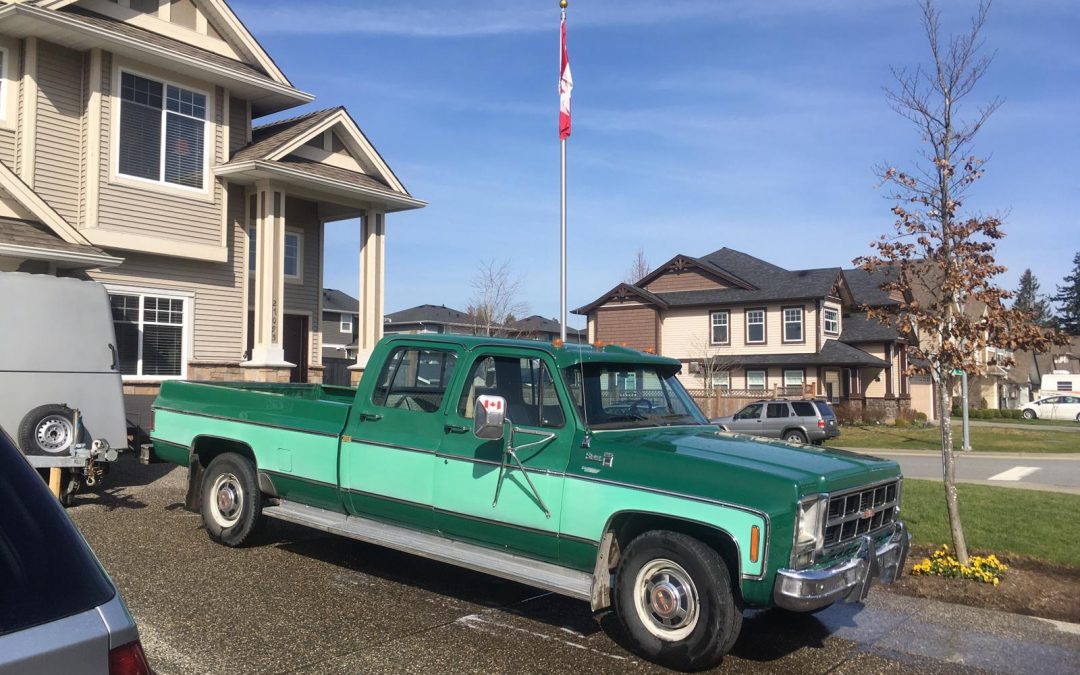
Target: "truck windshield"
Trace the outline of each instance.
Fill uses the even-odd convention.
[[[586,425],[593,429],[609,429],[708,423],[676,377],[676,368],[659,365],[588,363],[564,369],[564,375],[575,404]]]

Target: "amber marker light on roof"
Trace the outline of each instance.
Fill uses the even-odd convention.
[[[758,526],[754,525],[751,529],[750,542],[750,561],[753,563],[757,563],[759,556],[760,530]]]
[[[597,349],[601,349],[605,347],[606,345],[607,344],[602,341],[598,340],[594,342],[593,341],[592,346]]]
[[[564,344],[563,340],[557,338],[552,341],[552,345],[556,348],[560,348],[564,346]]]

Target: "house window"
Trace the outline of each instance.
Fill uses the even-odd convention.
[[[749,309],[745,311],[746,327],[746,342],[752,344],[760,344],[765,342],[765,309]]]
[[[787,389],[798,389],[801,393],[804,383],[804,371],[800,369],[785,369],[783,373],[784,383],[784,387]]]
[[[353,317],[351,314],[343,313],[340,316],[340,332],[351,334],[353,330]]]
[[[207,95],[187,89],[125,72],[121,73],[118,172],[125,176],[201,190],[205,188],[204,179]]]
[[[824,333],[831,335],[838,335],[840,332],[840,317],[838,309],[826,307],[823,312]]]
[[[803,342],[803,308],[785,308],[783,311],[783,318],[784,342]]]
[[[113,293],[110,298],[121,375],[154,378],[168,378],[181,377],[185,374],[184,346],[187,311],[187,302],[186,298],[122,293]]]
[[[729,311],[723,311],[711,312],[711,344],[729,344]]]
[[[721,371],[712,373],[712,387],[726,390],[730,389],[730,371]]]
[[[746,370],[746,389],[753,391],[762,391],[766,389],[766,372],[763,370]]]
[[[302,259],[303,241],[302,234],[298,232],[292,232],[286,231],[284,239],[284,263],[283,267],[284,275],[287,279],[300,280],[302,276]]]

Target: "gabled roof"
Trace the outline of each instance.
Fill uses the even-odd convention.
[[[39,223],[0,218],[0,255],[30,260],[40,260],[54,263],[63,268],[95,268],[116,266],[123,260],[110,255],[100,249],[88,244],[71,243],[62,239]]]
[[[754,288],[754,286],[724,269],[703,260],[679,254],[658,267],[633,285],[643,289],[651,282],[669,272],[696,269],[713,278],[730,285],[749,290]]]
[[[198,6],[226,42],[257,64],[259,70],[280,83],[292,87],[291,83],[278,67],[274,61],[234,12],[225,0],[199,0]],[[79,0],[31,0],[27,3],[45,9],[55,10],[66,9],[71,12],[87,11],[75,6]]]
[[[871,342],[896,341],[900,336],[894,327],[882,323],[875,318],[868,317],[866,313],[861,312],[843,316],[843,329],[838,341],[843,343],[854,344]]]
[[[771,275],[789,273],[787,270],[745,253],[724,247],[699,258],[703,261],[738,277],[748,280],[766,278]]]
[[[15,201],[18,206],[25,210],[28,216],[41,222],[63,241],[73,244],[91,246],[91,243],[33,190],[2,162],[0,162],[0,194],[8,196]]]
[[[900,304],[891,297],[889,292],[881,288],[882,284],[894,280],[896,276],[895,270],[885,267],[870,273],[860,268],[842,270],[856,305],[863,306],[880,307]]]
[[[359,313],[359,300],[337,289],[323,289],[322,293],[323,297],[323,311],[351,313],[355,314]]]
[[[623,302],[631,300],[638,300],[664,309],[669,306],[665,298],[667,294],[655,294],[631,284],[621,283],[591,303],[573,310],[572,313],[579,314],[586,314],[596,308],[612,300]]]
[[[447,325],[473,326],[473,318],[465,312],[440,305],[423,304],[386,315],[385,321],[388,326],[404,324],[417,324],[421,323]]]
[[[332,114],[345,109],[339,106],[310,112],[256,126],[252,130],[252,141],[234,152],[229,161],[241,161],[253,159],[268,159],[296,138],[303,136],[307,139],[315,134],[304,135],[328,119]]]
[[[515,333],[548,333],[557,334],[561,333],[561,324],[555,319],[551,319],[538,315],[534,315],[515,321],[507,325],[506,328]],[[566,331],[568,337],[581,335],[586,331],[567,326]]]

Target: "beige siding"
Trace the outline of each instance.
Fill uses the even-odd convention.
[[[712,290],[729,288],[729,286],[720,283],[694,270],[688,270],[680,273],[667,272],[647,285],[646,290],[655,293],[661,293],[698,290]]]
[[[0,160],[9,168],[14,170],[15,166],[15,131],[12,129],[0,129]]]
[[[285,216],[286,230],[301,230],[303,234],[302,270],[303,284],[286,281],[284,291],[284,301],[285,313],[309,315],[311,338],[309,362],[318,363],[321,347],[321,337],[319,308],[321,254],[322,250],[322,227],[318,217],[318,207],[316,203],[286,196],[286,212]]]
[[[885,380],[886,374],[886,369],[868,368],[863,368],[859,370],[864,392],[867,398],[879,398],[884,397],[886,390]],[[879,343],[872,343],[868,344],[859,345],[859,348],[877,358],[885,360],[885,349],[883,344]]]
[[[675,309],[665,312],[662,325],[662,342],[664,355],[679,358],[700,358],[706,351],[712,355],[725,355],[736,356],[789,353],[815,353],[813,334],[816,324],[816,311],[812,304],[804,305],[804,335],[807,339],[805,343],[782,343],[782,313],[780,304],[766,306],[766,344],[745,344],[745,307],[733,307]],[[728,309],[730,313],[729,323],[730,345],[713,347],[709,344],[710,336],[709,313],[713,309]]]
[[[232,187],[230,193],[229,263],[213,263],[126,252],[124,263],[119,266],[89,273],[95,280],[143,288],[173,289],[194,293],[194,308],[192,360],[239,363],[244,349],[241,340],[244,314],[241,290],[244,260],[243,249],[247,242],[243,232],[243,187]]]
[[[195,244],[220,245],[222,194],[221,183],[209,175],[213,200],[209,201],[202,195],[187,196],[171,191],[164,191],[151,184],[144,188],[110,182],[110,165],[113,160],[111,150],[114,109],[112,95],[102,96],[102,110],[99,227],[103,229],[177,240]],[[208,139],[213,150],[211,167],[223,160],[223,89],[205,86],[205,90],[213,92],[212,124]],[[103,60],[102,86],[104,91],[110,94],[114,92],[115,84],[112,80],[112,59],[107,54]]]
[[[247,105],[245,100],[234,97],[231,97],[229,105],[229,151],[230,155],[238,149],[246,145],[250,124],[250,120],[248,117]]]
[[[34,175],[34,190],[72,225],[79,223],[84,102],[84,74],[85,60],[83,54],[42,40],[38,46],[37,80],[39,88],[37,107],[36,156]]]
[[[656,330],[657,314],[653,308],[642,306],[630,306],[628,307],[603,307],[597,310],[595,323],[597,339],[601,342],[623,344],[635,349],[657,349],[657,335]]]
[[[841,306],[837,303],[830,301],[826,301],[824,304],[824,308],[831,308],[836,310],[839,318],[839,331],[843,332],[843,314]],[[825,340],[830,339],[836,339],[840,334],[826,334],[824,326],[824,316],[823,314],[819,328],[819,336],[820,344],[824,345]]]
[[[911,407],[913,411],[925,413],[929,420],[934,420],[933,390],[934,390],[932,379],[928,376],[923,375],[919,375],[911,378],[910,384],[911,398]]]

